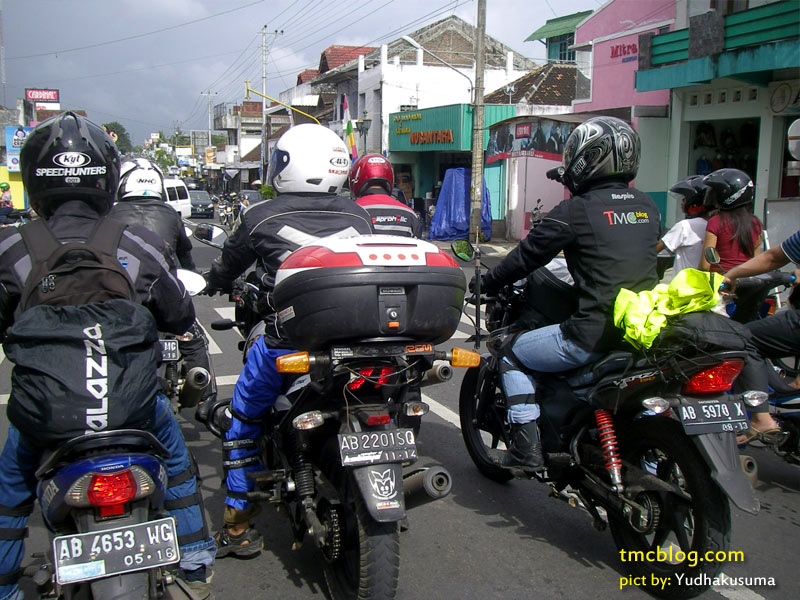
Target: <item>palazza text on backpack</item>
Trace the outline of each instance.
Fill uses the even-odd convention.
[[[160,357],[157,328],[153,317],[147,309],[138,303],[131,279],[116,257],[116,250],[125,226],[109,218],[100,219],[87,241],[60,243],[41,219],[21,226],[20,232],[31,257],[31,268],[18,304],[14,324],[7,330],[4,346],[5,354],[13,364],[11,393],[8,406],[8,418],[20,431],[43,445],[53,445],[87,432],[144,427],[152,416],[158,387],[157,368]]]

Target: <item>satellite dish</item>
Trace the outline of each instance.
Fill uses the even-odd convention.
[[[788,128],[788,145],[789,151],[793,158],[800,160],[800,119],[796,119]]]

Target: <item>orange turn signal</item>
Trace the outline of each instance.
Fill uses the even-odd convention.
[[[300,352],[285,355],[277,358],[276,361],[277,370],[281,373],[305,373],[309,372],[310,360],[308,352]]]
[[[479,366],[481,358],[480,354],[470,351],[458,348],[452,348],[452,357],[449,363],[454,367],[466,367],[466,368]]]

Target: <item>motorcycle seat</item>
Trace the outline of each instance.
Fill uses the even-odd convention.
[[[652,364],[638,353],[623,351],[616,351],[607,355],[597,362],[593,362],[575,369],[561,373],[561,377],[565,379],[572,387],[581,387],[591,385],[608,375],[619,374],[631,369],[645,368]]]
[[[43,456],[41,465],[36,472],[36,477],[40,479],[47,478],[64,465],[74,461],[76,457],[81,457],[104,450],[118,452],[122,448],[126,452],[140,452],[155,455],[167,459],[171,453],[150,433],[145,431],[129,429],[119,430],[91,433],[72,438],[50,453],[46,452]]]

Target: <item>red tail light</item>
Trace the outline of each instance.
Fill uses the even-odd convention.
[[[327,248],[316,246],[309,246],[295,251],[280,265],[280,269],[291,269],[325,267],[352,267],[363,266],[363,262],[357,253],[353,252],[339,253],[334,252]]]
[[[382,414],[380,415],[372,415],[367,418],[367,426],[374,426],[387,424],[391,422],[391,417],[387,414]]]
[[[453,258],[447,253],[441,251],[437,253],[430,252],[426,253],[426,262],[427,266],[434,266],[453,267],[458,268],[459,266]]]
[[[90,504],[94,506],[105,507],[115,505],[119,505],[129,502],[135,498],[137,489],[137,485],[134,477],[130,470],[126,470],[112,474],[94,474],[87,490],[87,494]]]
[[[360,389],[368,380],[374,384],[376,390],[379,386],[387,384],[389,380],[389,376],[394,372],[394,368],[385,366],[380,368],[380,370],[376,373],[377,369],[373,367],[369,367],[360,369],[358,374],[362,375],[348,384],[348,389],[352,391]]]
[[[728,361],[714,367],[705,370],[693,376],[683,387],[683,393],[691,395],[694,394],[708,394],[726,392],[730,389],[734,381],[741,371],[744,364],[740,359],[733,361]]]

